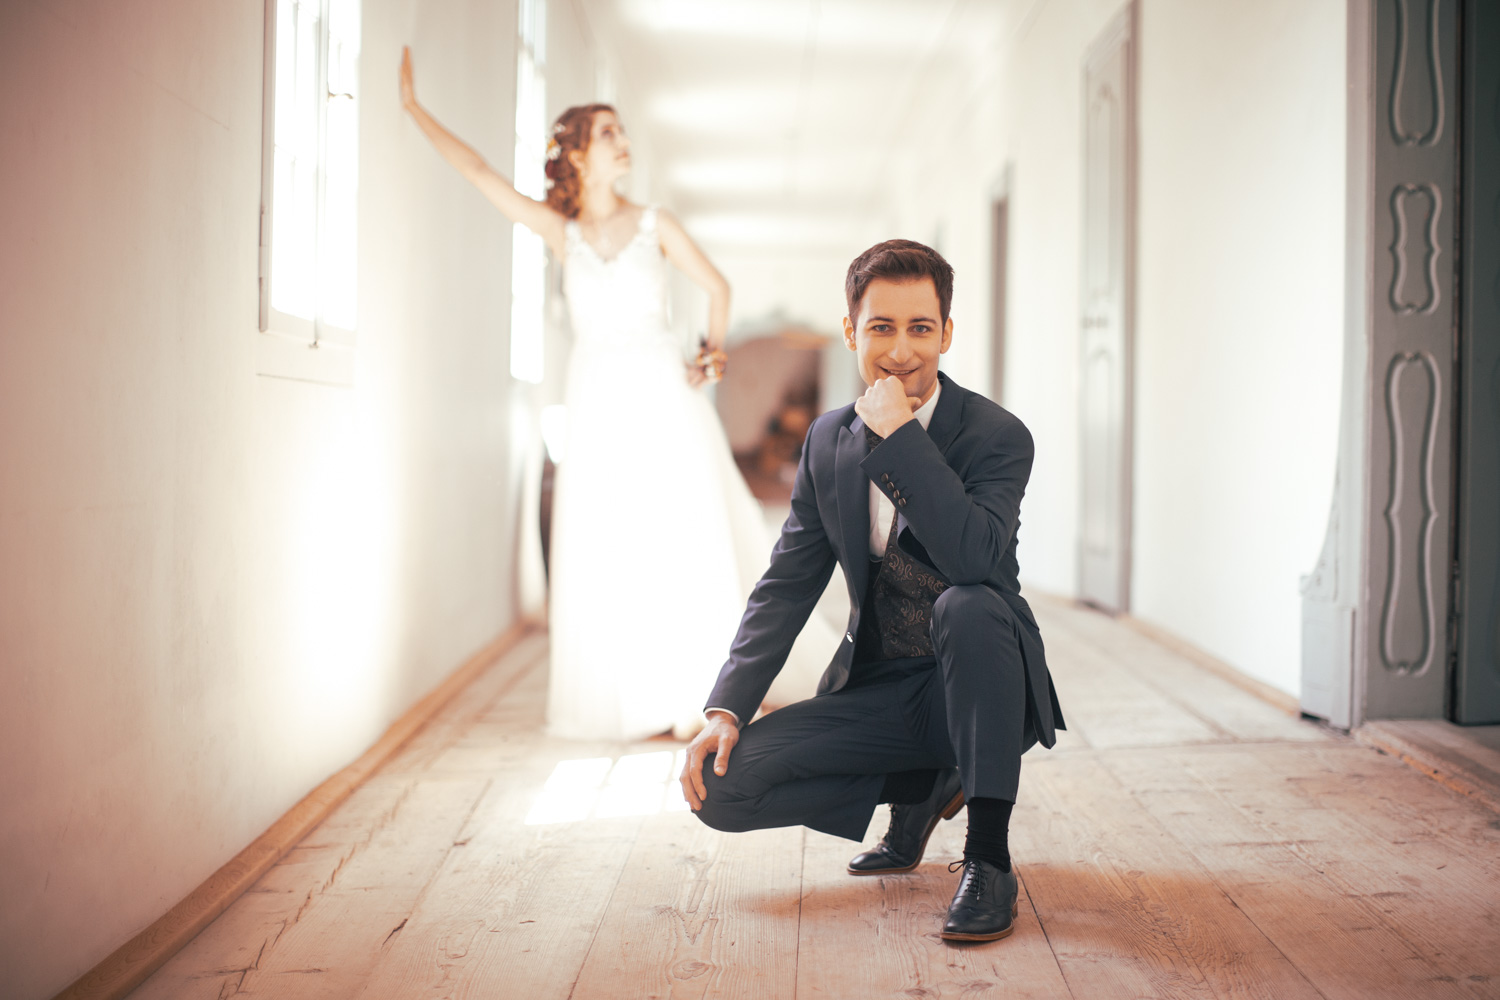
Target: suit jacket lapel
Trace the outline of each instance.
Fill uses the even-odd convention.
[[[942,384],[942,390],[926,433],[946,459],[947,451],[962,428],[961,419],[964,401],[969,392],[955,383],[940,371],[938,377]],[[910,531],[906,519],[897,511],[898,542],[904,551],[930,567],[932,559],[925,549]]]
[[[945,457],[949,447],[962,428],[961,418],[964,398],[969,392],[955,383],[940,371],[938,377],[942,384],[942,390],[927,431],[929,437]]]
[[[835,479],[839,521],[842,528],[846,567],[854,586],[856,597],[863,595],[868,582],[869,544],[869,480],[859,465],[869,452],[863,421],[857,415],[849,426],[840,428],[835,459]]]

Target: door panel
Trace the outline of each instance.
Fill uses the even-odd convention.
[[[1375,9],[1374,249],[1370,365],[1370,433],[1366,587],[1371,610],[1362,623],[1367,660],[1364,697],[1365,718],[1442,717],[1448,685],[1449,613],[1453,542],[1454,335],[1456,320],[1454,249],[1456,232],[1458,2],[1454,0],[1378,0]]]
[[[1080,501],[1080,595],[1083,600],[1115,613],[1129,609],[1132,381],[1134,118],[1133,4],[1128,5],[1094,43],[1085,64],[1084,219],[1080,351],[1081,496]]]

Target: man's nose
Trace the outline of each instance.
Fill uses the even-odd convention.
[[[913,353],[909,339],[904,333],[897,333],[886,356],[892,361],[898,364],[905,364],[912,357]]]

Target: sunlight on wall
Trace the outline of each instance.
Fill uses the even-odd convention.
[[[524,821],[527,826],[581,821],[585,819],[651,815],[689,809],[676,778],[684,766],[686,750],[664,751],[625,755],[615,760],[608,757],[566,760],[557,764]]]
[[[392,565],[399,532],[389,453],[381,447],[375,412],[359,412],[337,422],[317,445],[298,457],[296,487],[283,496],[284,528],[294,540],[287,551],[282,597],[292,620],[287,666],[296,671],[296,703],[282,705],[286,722],[300,731],[305,744],[310,733],[320,733],[319,741],[332,748],[366,737],[371,718],[381,719],[391,677],[382,675],[380,651],[389,638],[386,624],[393,618]]]

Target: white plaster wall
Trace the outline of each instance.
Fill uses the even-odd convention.
[[[1143,8],[1141,84],[1134,611],[1287,693],[1300,690],[1300,575],[1311,568],[1321,544],[1332,496],[1341,372],[1345,153],[1345,4],[1340,0],[1260,0],[1256,3],[1204,4],[1191,0],[1153,0]]]
[[[1336,447],[1342,313],[1344,6],[1341,0],[1200,3],[1195,0],[1143,0],[1140,27],[1140,107],[1134,612],[1287,692],[1298,690],[1299,577],[1315,559],[1328,512]],[[911,154],[898,157],[890,175],[891,234],[937,242],[956,269],[954,344],[943,365],[963,385],[990,391],[990,208],[993,191],[1010,165],[1010,250],[1005,405],[1025,421],[1036,439],[1037,457],[1022,514],[1019,554],[1025,586],[1075,595],[1078,475],[1077,312],[1081,241],[1082,65],[1085,51],[1122,5],[1116,0],[1047,0],[1021,6],[993,40],[995,60],[967,84],[969,96],[914,122]]]
[[[355,386],[335,388],[256,375],[257,245],[261,154],[263,0],[44,1],[0,4],[0,233],[0,621],[0,993],[23,1000],[51,996],[181,899],[322,780],[361,754],[399,714],[512,622],[516,466],[508,360],[510,226],[440,160],[397,106],[395,74],[401,43],[415,46],[420,94],[441,118],[499,165],[512,160],[514,2],[373,0],[364,4],[359,346]]]

